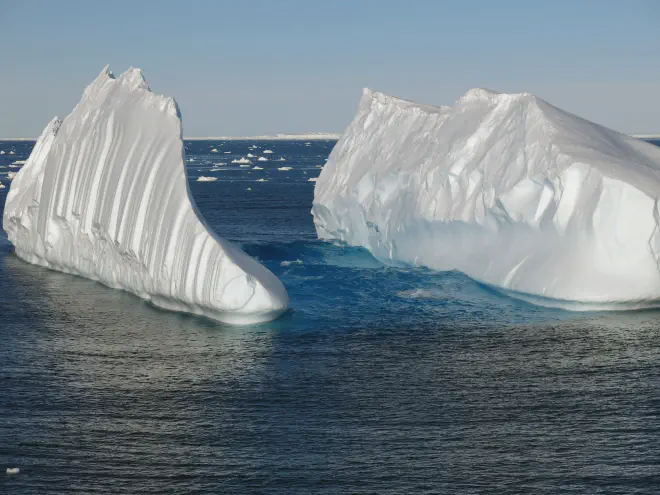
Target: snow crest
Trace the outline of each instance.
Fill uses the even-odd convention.
[[[184,164],[185,160],[180,113],[174,99],[152,93],[139,69],[130,69],[117,78],[106,67],[88,87],[72,113],[62,121],[53,119],[44,130],[27,162],[14,179],[6,199],[3,226],[19,257],[28,262],[99,281],[111,287],[127,290],[163,308],[203,315],[226,323],[243,324],[272,320],[287,308],[288,296],[280,281],[267,269],[210,230],[199,213],[189,190]]]
[[[539,304],[565,306],[571,309],[612,309],[656,306],[660,301],[660,246],[658,198],[660,194],[660,148],[597,125],[557,108],[530,94],[501,94],[481,89],[471,90],[450,108],[421,105],[365,89],[356,116],[333,150],[316,183],[312,212],[318,236],[364,247],[384,261],[426,266],[438,270],[459,270],[477,280]]]

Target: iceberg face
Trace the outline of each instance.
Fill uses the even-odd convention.
[[[660,246],[658,198],[660,194],[660,148],[587,121],[563,111],[530,94],[500,94],[480,89],[468,91],[453,107],[431,107],[365,90],[357,115],[334,148],[316,183],[312,213],[319,238],[334,239],[369,249],[378,259],[444,270],[458,270],[475,279],[537,303],[581,309],[646,307],[660,303]]]
[[[203,315],[223,322],[240,324],[261,322],[275,318],[287,308],[287,291],[270,271],[210,230],[198,212],[189,190],[184,165],[185,159],[179,110],[174,100],[151,92],[139,69],[130,69],[116,79],[106,68],[86,89],[80,102],[64,121],[54,119],[44,130],[26,164],[16,175],[6,199],[3,226],[19,257],[28,262],[93,279],[112,287],[127,290],[163,308]]]

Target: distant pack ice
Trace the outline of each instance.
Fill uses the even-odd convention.
[[[658,199],[660,195],[660,148],[590,122],[555,107],[532,94],[501,94],[474,88],[450,108],[421,105],[365,89],[357,115],[334,148],[316,183],[313,212],[318,237],[365,247],[381,260],[429,267],[438,270],[458,270],[475,279],[537,303],[577,309],[610,309],[655,306],[660,302],[660,244]]]
[[[86,89],[79,103],[67,118],[50,122],[38,140],[28,160],[12,182],[4,210],[3,226],[19,257],[28,262],[89,278],[134,293],[162,308],[204,315],[223,322],[241,324],[265,321],[275,318],[287,308],[288,296],[280,281],[267,269],[210,230],[199,213],[188,188],[180,113],[174,99],[152,93],[139,69],[130,69],[117,78],[106,68]]]

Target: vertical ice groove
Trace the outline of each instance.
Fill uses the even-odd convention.
[[[26,261],[97,280],[109,286],[124,289],[167,309],[191,312],[233,324],[256,323],[273,319],[287,309],[288,297],[280,281],[264,267],[208,229],[199,215],[187,184],[180,114],[174,100],[151,92],[139,69],[131,69],[116,79],[106,67],[85,90],[80,102],[62,122],[52,120],[37,142],[30,157],[15,178],[7,195],[2,224],[19,257]]]

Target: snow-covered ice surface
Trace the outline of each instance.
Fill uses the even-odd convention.
[[[318,237],[365,247],[383,261],[426,266],[436,270],[458,270],[479,281],[535,303],[577,309],[628,309],[655,306],[660,302],[660,247],[658,198],[660,194],[660,149],[648,143],[616,132],[563,111],[530,94],[500,94],[480,89],[469,90],[452,108],[421,105],[365,89],[357,114],[334,148],[315,185],[313,212]]]
[[[19,257],[28,262],[79,275],[134,293],[162,308],[199,314],[224,322],[238,324],[257,323],[275,318],[287,308],[288,297],[283,285],[271,272],[237,248],[208,229],[200,215],[189,191],[184,164],[185,158],[179,109],[174,100],[151,92],[139,69],[130,69],[116,79],[107,68],[86,89],[79,104],[62,122],[54,118],[44,130],[25,165],[16,176],[6,199],[3,226]]]

